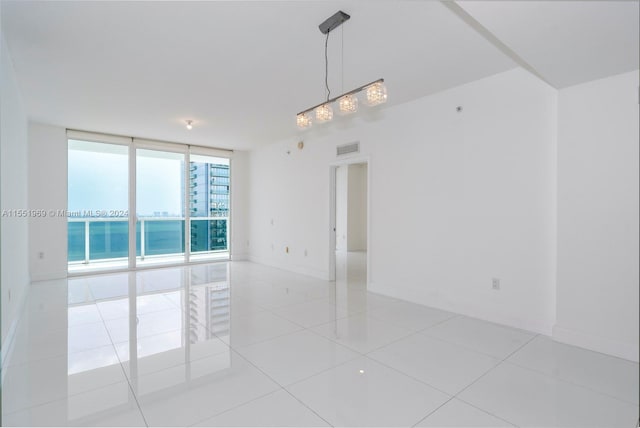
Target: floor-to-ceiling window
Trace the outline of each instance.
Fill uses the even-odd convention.
[[[230,204],[230,161],[227,152],[183,145],[154,142],[129,138],[103,136],[69,131],[68,220],[68,257],[70,273],[99,269],[120,268],[229,258]],[[135,233],[129,233],[135,227]]]
[[[138,241],[136,247],[138,264],[165,262],[169,260],[180,262],[184,261],[186,240],[185,227],[185,190],[184,181],[185,153],[180,153],[156,150],[136,149],[136,189],[137,235]]]
[[[190,246],[192,260],[205,257],[223,256],[225,251],[228,251],[228,244],[230,193],[229,159],[192,154],[190,157],[189,186],[190,236],[191,242]]]
[[[68,145],[68,260],[71,268],[78,268],[96,263],[106,267],[126,267],[128,263],[129,224],[128,197],[128,146],[122,145],[69,139]]]

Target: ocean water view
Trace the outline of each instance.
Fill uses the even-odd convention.
[[[106,260],[128,257],[129,225],[127,219],[112,220],[89,218],[74,218],[68,222],[68,262],[76,262]],[[176,219],[152,218],[136,221],[136,256],[140,257],[179,254],[185,253],[185,219]],[[199,253],[228,250],[227,239],[227,218],[222,218],[208,219],[190,219],[191,244],[190,249],[192,253]],[[143,233],[144,240],[140,239]]]

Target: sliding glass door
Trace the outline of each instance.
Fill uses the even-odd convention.
[[[92,137],[92,134],[69,131],[68,259],[70,272],[188,262],[229,258],[230,206],[230,159],[208,149],[120,137],[100,136]],[[129,233],[135,227],[135,233]]]
[[[137,264],[149,264],[184,261],[186,240],[185,227],[185,174],[184,170],[185,162],[185,154],[155,150],[136,149],[136,210],[137,214],[136,229],[136,242]]]
[[[192,154],[190,158],[189,185],[190,237],[191,243],[190,248],[192,261],[203,258],[222,257],[228,257],[230,189],[229,159]]]
[[[69,139],[68,144],[68,209],[66,214],[68,219],[68,259],[70,271],[85,269],[88,265],[107,267],[126,267],[128,263],[128,246],[129,238],[128,221],[129,217],[128,204],[128,147],[122,145]]]

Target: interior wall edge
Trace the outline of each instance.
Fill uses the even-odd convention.
[[[443,304],[437,300],[429,301],[429,307],[445,311],[451,312],[457,315],[466,316],[513,328],[515,328],[547,336],[551,336],[553,327],[548,321],[540,320],[531,320],[527,319],[515,320],[494,312],[490,312],[481,308],[466,307],[448,304]],[[382,286],[377,283],[370,282],[368,285],[368,291],[385,296],[412,303],[416,303],[416,300],[409,298],[404,293],[399,293],[394,287],[386,286]]]
[[[553,328],[553,332],[552,336],[554,340],[563,343],[618,357],[635,362],[639,362],[639,350],[637,344],[631,343],[627,343],[596,335],[561,326],[556,324]]]
[[[2,347],[0,353],[0,359],[2,367],[1,371],[2,375],[0,380],[0,384],[4,384],[4,380],[6,373],[6,369],[10,364],[16,338],[16,332],[27,302],[27,297],[29,294],[31,284],[28,284],[26,288],[20,297],[20,301],[17,306],[17,316],[11,320],[11,324],[7,330],[6,336],[2,341]]]
[[[28,206],[27,192],[28,186],[28,163],[27,144],[29,136],[28,120],[22,94],[18,82],[13,61],[3,35],[0,31],[1,70],[0,125],[0,169],[1,175],[0,208],[4,210],[26,210]],[[8,329],[12,327],[19,314],[30,283],[28,256],[28,243],[29,233],[27,216],[11,215],[2,216],[0,224],[2,239],[2,257],[0,262],[1,278],[1,300],[2,347],[5,352]]]
[[[64,270],[65,271],[49,272],[40,272],[31,274],[31,282],[37,282],[55,280],[68,278],[68,271]]]
[[[316,269],[300,266],[293,266],[288,264],[280,263],[253,255],[249,255],[247,260],[255,263],[303,275],[323,280],[329,280],[329,276],[327,271],[321,271]]]

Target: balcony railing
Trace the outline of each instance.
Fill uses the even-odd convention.
[[[70,218],[68,225],[68,262],[73,263],[83,263],[87,264],[91,262],[118,259],[126,259],[128,255],[129,226],[127,218],[95,218]],[[142,259],[148,256],[167,256],[185,254],[185,217],[166,217],[154,218],[140,218],[136,223],[136,256]],[[228,251],[228,217],[191,217],[189,230],[191,243],[190,250],[191,254],[204,254]]]

